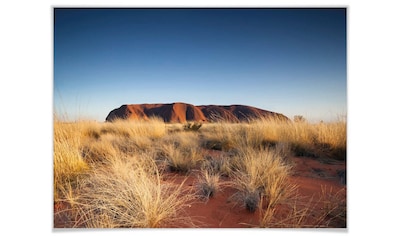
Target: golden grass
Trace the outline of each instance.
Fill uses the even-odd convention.
[[[148,122],[134,122],[130,123],[119,121],[112,123],[81,122],[65,123],[54,121],[54,202],[62,202],[68,204],[68,208],[56,213],[55,217],[67,219],[64,223],[69,227],[90,227],[103,228],[126,227],[159,227],[176,224],[192,226],[189,218],[184,218],[182,213],[185,205],[194,195],[183,189],[183,184],[177,185],[162,181],[163,176],[155,163],[156,148],[151,144],[166,134],[165,124],[156,120]]]
[[[114,228],[136,227],[145,228],[156,228],[176,224],[183,224],[191,226],[190,219],[184,216],[184,207],[194,196],[186,192],[183,196],[183,184],[177,185],[162,181],[162,173],[159,172],[151,154],[147,154],[146,156],[123,158],[116,157],[110,160],[106,168],[99,168],[92,172],[85,182],[80,191],[79,214],[84,213],[81,217],[79,223],[79,227]]]
[[[313,215],[312,217],[315,202],[313,197],[304,202],[297,194],[290,203],[285,206],[289,208],[288,209],[277,215],[278,210],[274,207],[268,205],[265,207],[260,207],[259,211],[260,217],[259,223],[259,227],[264,228],[298,228],[321,227],[315,222],[310,225],[308,221],[313,221]]]
[[[325,227],[329,227],[330,223],[331,224],[339,225],[339,227],[346,227],[347,206],[346,197],[346,188],[342,188],[336,192],[331,188],[328,189],[326,186],[321,186],[321,193],[320,197],[322,205],[322,213],[317,220]]]
[[[256,150],[254,149],[247,149],[242,152],[242,156],[237,157],[239,161],[236,165],[237,170],[233,174],[233,185],[240,191],[239,195],[243,201],[246,208],[252,212],[256,210],[260,200],[264,197],[267,201],[267,205],[273,206],[289,198],[296,187],[291,185],[287,181],[292,167],[289,164],[285,163],[283,158],[273,149]]]
[[[189,132],[184,132],[182,133],[177,133],[171,134],[159,141],[159,146],[160,155],[165,158],[166,163],[170,170],[183,173],[188,173],[192,169],[196,167],[203,159],[201,152],[198,145],[198,137],[195,133]]]
[[[346,122],[342,121],[338,122],[324,123],[312,124],[303,122],[297,123],[292,123],[283,128],[284,131],[282,137],[285,142],[291,143],[294,152],[298,155],[309,155],[317,157],[325,157],[342,160],[346,159],[346,145],[347,141],[346,136]]]
[[[227,177],[231,176],[234,166],[233,168],[235,158],[226,155],[222,155],[217,158],[214,158],[210,156],[206,156],[205,158],[202,162],[202,169],[205,170],[211,174]]]
[[[252,148],[257,149],[267,147],[273,147],[277,145],[283,144],[297,156],[303,156],[324,157],[342,160],[346,160],[346,150],[347,136],[346,131],[347,129],[345,121],[341,121],[326,123],[319,123],[315,124],[304,122],[284,122],[262,119],[257,119],[246,123],[234,124],[228,123],[204,124],[201,130],[204,137],[204,146],[211,149],[222,150],[227,151],[236,148],[243,148],[241,149]]]
[[[91,124],[85,127],[86,129],[84,132],[89,136],[91,136],[95,138],[99,138],[103,135],[108,134],[129,138],[134,137],[140,137],[159,138],[165,135],[167,131],[165,123],[160,119],[154,117],[147,121],[141,120],[125,120],[119,119],[112,122],[101,123]]]
[[[203,136],[203,142],[202,146],[209,149],[225,151],[229,151],[237,146],[236,139],[237,131],[239,127],[239,124],[230,123],[226,123],[218,123],[204,124],[200,131]]]
[[[165,124],[162,120],[154,118],[149,121],[119,121],[102,123],[84,121],[69,123],[54,120],[54,202],[63,202],[68,204],[67,208],[56,213],[57,218],[65,217],[67,227],[107,228],[134,227],[163,227],[173,225],[182,225],[193,227],[192,221],[184,215],[184,210],[195,195],[181,184],[172,184],[173,181],[165,181],[165,171],[174,171],[186,174],[200,170],[196,183],[197,193],[208,199],[221,190],[222,184],[227,183],[240,191],[235,197],[250,211],[258,210],[261,215],[260,227],[306,227],[306,215],[312,210],[311,205],[298,207],[294,203],[285,220],[275,218],[277,206],[293,200],[296,186],[289,184],[287,180],[291,172],[289,157],[293,155],[309,155],[315,157],[326,157],[342,160],[346,158],[346,122],[311,124],[305,122],[297,123],[278,122],[267,120],[254,120],[247,123],[232,124],[223,122],[219,123],[204,124],[195,132],[184,131],[183,125]],[[327,218],[331,221],[344,221],[346,217],[346,208],[332,200],[325,203],[325,214],[316,219],[321,226],[329,225]],[[208,149],[223,151],[217,158],[206,156],[203,151]],[[333,192],[325,190],[324,194],[337,199]]]
[[[259,227],[276,228],[346,228],[346,213],[347,209],[346,204],[346,187],[341,187],[343,188],[334,191],[332,187],[328,188],[322,184],[319,195],[314,194],[309,197],[300,196],[297,190],[293,190],[291,196],[289,197],[290,201],[287,201],[278,208],[270,205],[259,204]]]
[[[268,205],[264,207],[259,207],[260,220],[259,221],[259,226],[263,228],[322,228],[346,228],[346,189],[343,188],[338,191],[333,192],[332,189],[328,189],[324,186],[321,186],[321,194],[318,196],[313,196],[306,200],[296,194],[291,197],[291,201],[284,205],[288,209],[278,212],[277,209]]]
[[[221,191],[221,186],[220,175],[211,170],[207,169],[203,169],[198,177],[198,181],[196,185],[199,197],[203,199],[207,200],[210,198],[215,196],[217,192]]]
[[[56,121],[54,125],[53,162],[53,176],[54,198],[55,202],[56,201],[64,196],[63,195],[68,188],[70,184],[75,184],[78,180],[89,168],[89,167],[80,154],[79,149],[81,143],[81,139],[78,126],[73,124],[64,124]]]

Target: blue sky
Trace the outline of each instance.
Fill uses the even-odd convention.
[[[54,13],[54,111],[62,116],[66,115],[68,119],[94,119],[103,122],[110,111],[124,104],[185,102],[197,105],[215,104],[220,105],[243,104],[281,113],[291,118],[295,115],[302,115],[310,121],[333,120],[347,112],[347,72],[346,9],[269,9],[265,8],[241,9],[68,9],[57,8]]]

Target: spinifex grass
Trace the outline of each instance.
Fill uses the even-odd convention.
[[[79,127],[79,125],[75,124],[71,124],[63,123],[56,121],[54,123],[54,141],[53,146],[54,150],[53,161],[53,174],[54,180],[53,184],[54,188],[54,200],[56,201],[63,197],[62,194],[71,184],[75,185],[81,175],[82,176],[89,168],[89,167],[80,154],[79,148],[81,141],[81,137]]]
[[[326,157],[344,161],[346,157],[346,122],[342,121],[321,123],[314,124],[305,122],[284,122],[265,119],[255,119],[248,122],[235,124],[223,122],[212,124],[205,124],[201,130],[203,135],[204,148],[227,151],[242,147],[247,148],[258,149],[270,147],[274,147],[279,143],[283,143],[288,146],[295,155],[300,156]]]
[[[278,154],[274,149],[267,149],[261,150],[247,149],[242,151],[242,155],[238,157],[237,169],[233,174],[233,181],[234,185],[239,191],[239,195],[244,202],[247,209],[254,212],[258,206],[261,197],[265,197],[269,205],[273,206],[278,203],[284,201],[291,193],[293,189],[293,186],[289,185],[287,181],[291,168]]]
[[[187,173],[191,170],[196,167],[203,158],[200,151],[198,143],[198,137],[196,133],[190,132],[186,132],[182,133],[175,133],[171,134],[159,141],[160,143],[157,144],[161,156],[165,159],[166,163],[170,170],[176,172]]]
[[[164,122],[160,119],[155,117],[148,120],[115,120],[111,122],[93,124],[87,127],[86,133],[94,137],[98,138],[106,134],[111,134],[116,136],[129,138],[132,137],[143,137],[156,138],[163,137],[166,133],[167,130]]]
[[[210,198],[215,196],[218,191],[220,191],[221,185],[220,176],[219,174],[212,171],[206,170],[208,169],[203,169],[198,177],[198,181],[197,185],[196,185],[199,196],[203,199],[207,200]]]
[[[162,181],[162,173],[159,172],[151,154],[149,152],[146,156],[120,157],[109,158],[106,166],[94,170],[81,186],[79,190],[79,198],[74,210],[77,214],[77,218],[76,227],[117,228],[131,227],[154,228],[168,226],[176,224],[183,225],[192,226],[189,218],[185,217],[183,209],[190,200],[193,199],[193,195],[183,189],[183,184],[178,185]]]
[[[224,181],[229,180],[238,191],[235,197],[250,211],[259,210],[262,216],[261,226],[293,227],[305,225],[305,215],[310,211],[293,207],[287,221],[275,217],[278,205],[286,203],[288,199],[293,199],[294,186],[287,181],[291,168],[289,158],[293,155],[309,155],[315,157],[330,157],[340,160],[346,157],[346,122],[311,124],[304,122],[278,122],[267,120],[254,120],[244,123],[204,123],[197,132],[186,132],[175,124],[166,124],[157,118],[149,121],[116,121],[111,123],[83,122],[66,123],[54,121],[54,202],[68,202],[68,207],[54,214],[67,214],[71,227],[98,227],[103,228],[126,227],[160,227],[190,223],[189,218],[183,218],[184,208],[193,196],[182,184],[172,184],[169,175],[163,182],[165,165],[171,170],[185,173],[203,171],[198,180],[198,185],[201,195],[207,198],[214,196],[219,190]],[[327,202],[325,207],[329,222],[320,217],[319,227],[332,224],[331,215],[334,223],[346,219],[346,210],[343,206]]]

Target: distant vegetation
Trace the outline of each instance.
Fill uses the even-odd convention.
[[[294,122],[306,122],[306,119],[301,115],[295,115],[294,118]]]
[[[188,122],[183,126],[184,130],[192,131],[196,131],[200,129],[202,125],[202,123],[198,122]]]
[[[133,121],[120,120],[109,123],[88,122],[84,121],[69,123],[54,120],[54,204],[62,209],[54,212],[54,220],[64,222],[54,227],[115,228],[126,227],[168,227],[175,225],[195,226],[195,221],[184,211],[194,201],[212,198],[227,185],[238,190],[230,199],[250,212],[257,211],[262,215],[258,227],[310,227],[303,222],[306,213],[298,211],[294,204],[296,187],[286,180],[291,174],[292,167],[291,156],[307,156],[328,160],[346,160],[346,122],[310,124],[299,118],[299,122],[282,122],[259,119],[244,123],[209,123],[165,124],[162,119],[152,118],[148,121]],[[190,188],[169,179],[171,173],[186,176],[191,173],[198,173],[196,184]],[[289,213],[290,221],[275,219],[275,205],[289,203],[292,209]],[[318,217],[317,224],[311,227],[328,227],[328,222],[324,220],[327,214]],[[219,158],[205,155],[203,150],[220,151],[224,154]],[[336,203],[331,203],[329,214],[341,214]]]

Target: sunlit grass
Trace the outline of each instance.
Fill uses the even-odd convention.
[[[266,200],[268,205],[273,206],[287,199],[295,188],[295,186],[290,185],[287,180],[290,174],[291,166],[284,162],[283,158],[276,152],[272,149],[265,149],[260,151],[252,149],[246,149],[238,159],[237,169],[233,174],[233,184],[239,191],[238,196],[240,196],[244,203],[244,205],[248,210],[253,212],[258,208],[259,202],[263,196]]]
[[[330,227],[339,228],[344,228],[347,226],[346,219],[346,187],[339,190],[328,189],[324,186],[321,186],[321,191],[319,195],[314,195],[307,199],[304,199],[296,193],[291,196],[289,201],[283,206],[285,210],[278,209],[269,205],[259,207],[259,226],[269,228],[332,228]]]
[[[206,124],[201,128],[204,138],[205,147],[211,149],[228,151],[237,148],[254,148],[256,149],[268,147],[273,147],[279,144],[283,144],[291,150],[296,156],[302,156],[325,157],[340,160],[345,160],[346,156],[346,152],[347,136],[346,131],[347,129],[345,121],[339,121],[327,123],[318,123],[314,124],[305,122],[285,122],[262,119],[258,119],[245,123],[233,124],[224,122],[213,124]]]
[[[201,198],[207,200],[215,196],[217,192],[221,191],[221,185],[220,175],[210,169],[203,169],[198,177],[198,181],[196,187],[197,187],[197,191],[200,197]]]
[[[166,124],[160,119],[154,118],[147,121],[127,121],[121,120],[103,123],[90,121],[68,122],[54,121],[54,202],[61,202],[69,204],[64,210],[56,213],[58,218],[69,219],[65,223],[69,227],[104,228],[137,227],[161,227],[176,225],[194,226],[184,211],[189,202],[195,199],[195,195],[182,184],[173,184],[173,181],[165,181],[167,173],[188,175],[193,172],[196,176],[196,195],[200,194],[204,199],[212,199],[225,183],[239,191],[233,198],[251,212],[258,211],[261,216],[260,227],[308,227],[305,216],[313,209],[293,204],[296,187],[288,182],[292,167],[291,156],[309,156],[317,158],[332,158],[338,160],[346,160],[346,123],[342,121],[331,123],[281,122],[266,120],[254,120],[244,123],[206,123],[194,132],[184,129],[182,124]],[[315,219],[321,227],[331,224],[328,220],[336,222],[346,221],[346,208],[336,200],[339,196],[331,191],[324,190],[324,195],[333,200],[325,203],[325,214]],[[282,204],[291,204],[291,210],[286,220],[275,218],[278,206]],[[216,156],[209,155],[205,152],[214,152]]]
[[[54,131],[53,154],[53,176],[54,196],[54,200],[57,201],[58,199],[63,197],[63,194],[70,184],[75,184],[78,180],[89,168],[89,167],[80,154],[79,150],[81,143],[81,136],[79,130],[79,126],[75,124],[67,124],[56,121],[54,123]]]
[[[190,226],[190,219],[184,216],[184,207],[194,196],[186,193],[182,196],[183,188],[183,184],[177,185],[167,182],[162,181],[162,173],[159,172],[152,157],[148,154],[147,156],[109,159],[108,167],[95,170],[86,181],[81,191],[81,199],[80,206],[82,211],[94,213],[86,216],[85,220],[81,222],[82,226],[93,226],[101,228],[108,227],[127,227],[156,228],[178,223]],[[106,219],[104,226],[103,219]]]
[[[157,118],[152,118],[149,120],[135,120],[137,121],[119,119],[109,122],[98,124],[92,124],[88,126],[85,132],[90,136],[97,138],[101,137],[102,135],[109,134],[128,138],[135,137],[140,137],[145,136],[151,138],[159,138],[165,135],[167,131],[165,124],[161,119]]]

